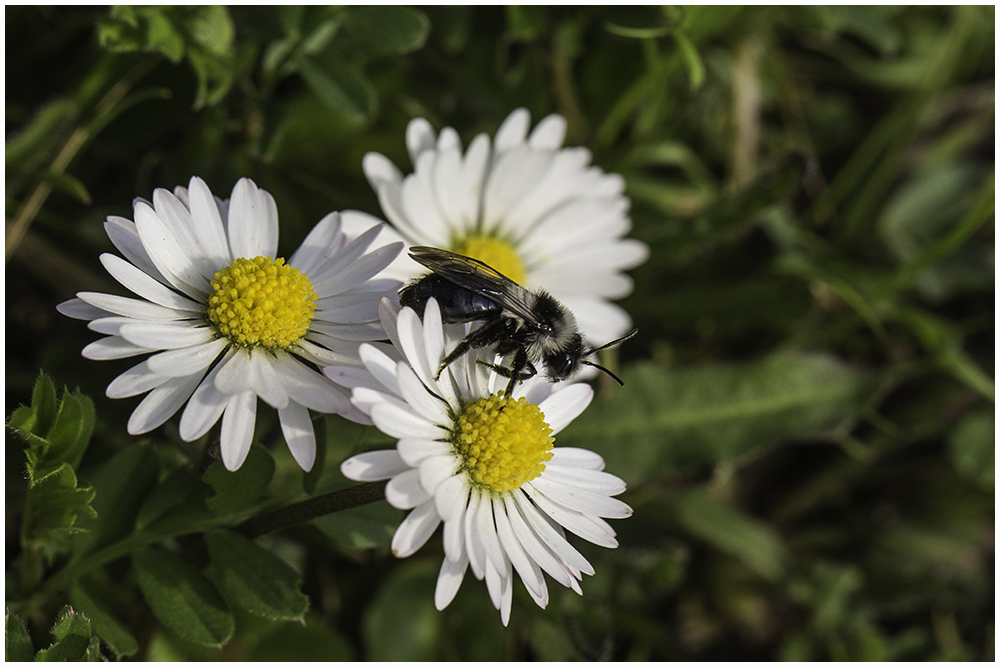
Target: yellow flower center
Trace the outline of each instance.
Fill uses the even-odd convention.
[[[523,284],[526,278],[525,268],[523,263],[514,247],[506,241],[495,237],[482,235],[472,235],[455,244],[454,252],[480,260],[516,283]]]
[[[221,334],[239,346],[273,348],[286,348],[306,334],[316,307],[317,297],[307,276],[294,267],[286,266],[283,257],[273,260],[269,257],[258,256],[252,259],[241,258],[216,273],[211,283],[214,290],[208,301],[208,315]]]
[[[554,438],[541,410],[524,398],[514,399],[501,393],[474,401],[464,408],[452,432],[452,441],[473,483],[492,493],[500,493],[515,489],[540,475],[545,469],[545,462],[551,459]]]

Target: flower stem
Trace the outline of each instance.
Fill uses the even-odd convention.
[[[253,517],[236,528],[239,532],[252,539],[274,531],[332,513],[356,507],[383,499],[386,481],[363,484],[336,491]]]

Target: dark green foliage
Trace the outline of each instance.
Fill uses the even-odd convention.
[[[6,198],[7,576],[6,659],[11,660],[678,660],[994,660],[995,326],[995,10],[991,7],[676,7],[282,6],[11,7],[7,9]],[[586,146],[601,169],[623,175],[634,236],[650,245],[650,260],[630,272],[636,288],[623,302],[640,333],[602,360],[626,380],[622,389],[601,378],[592,406],[556,437],[557,445],[591,448],[627,483],[632,518],[612,522],[620,547],[609,551],[570,537],[597,572],[583,581],[583,597],[549,581],[550,603],[542,611],[516,580],[510,628],[503,628],[483,586],[469,574],[450,607],[439,613],[432,598],[442,555],[440,533],[408,561],[395,560],[388,545],[403,513],[383,503],[364,505],[250,540],[246,519],[348,486],[337,467],[348,455],[392,444],[377,430],[327,416],[315,422],[320,444],[314,469],[303,474],[283,443],[274,411],[260,408],[254,444],[242,469],[230,473],[216,458],[218,427],[195,444],[180,441],[176,418],[147,435],[129,436],[125,424],[140,399],[107,400],[104,389],[136,361],[88,361],[78,352],[97,335],[54,309],[80,290],[125,293],[101,268],[100,253],[115,252],[101,226],[108,215],[132,217],[131,200],[200,176],[223,198],[242,175],[274,194],[281,215],[281,252],[288,254],[329,211],[352,209],[383,215],[360,166],[366,152],[380,152],[409,173],[405,127],[414,116],[456,128],[466,146],[479,131],[491,133],[518,106],[567,118],[567,145]]]

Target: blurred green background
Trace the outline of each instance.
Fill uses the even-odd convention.
[[[211,442],[182,444],[174,421],[144,437],[127,437],[124,423],[139,399],[108,400],[103,390],[130,362],[86,362],[78,353],[95,335],[54,308],[82,289],[123,293],[98,264],[99,253],[114,251],[101,226],[107,215],[131,216],[131,199],[202,176],[217,195],[225,196],[246,175],[275,196],[281,216],[281,250],[290,253],[326,212],[350,208],[382,215],[360,167],[365,152],[380,151],[408,172],[403,131],[413,116],[455,127],[464,140],[495,129],[513,108],[527,106],[535,121],[555,111],[568,119],[568,144],[588,146],[597,166],[625,177],[635,236],[650,245],[651,259],[633,272],[635,292],[623,301],[640,333],[615,353],[625,388],[601,385],[592,405],[557,441],[598,451],[627,483],[634,517],[614,523],[621,546],[612,552],[575,541],[597,569],[579,597],[553,583],[549,608],[537,609],[518,582],[510,628],[503,629],[482,584],[470,576],[445,612],[433,610],[433,587],[442,555],[438,537],[408,560],[394,560],[386,543],[400,516],[382,502],[259,539],[299,573],[310,605],[304,622],[261,619],[230,604],[236,631],[223,648],[205,648],[161,624],[142,598],[128,558],[89,571],[84,588],[135,642],[118,641],[114,651],[140,659],[994,660],[994,403],[994,7],[433,7],[427,8],[229,7],[52,8],[6,7],[6,414],[29,402],[38,371],[94,400],[97,418],[91,446],[75,471],[96,488],[94,535],[127,535],[139,504],[155,490],[200,483]],[[256,432],[274,458],[275,472],[255,507],[274,506],[346,484],[336,467],[346,456],[386,438],[335,418],[324,418],[327,442],[314,474],[302,475],[281,443],[275,415],[263,409]],[[17,539],[26,491],[23,444],[8,434],[6,452],[7,575],[23,555]],[[9,575],[6,597],[42,649],[68,591],[55,587],[45,599],[29,599]],[[123,451],[140,447],[148,479],[125,492],[115,485]],[[164,544],[196,568],[205,568],[205,539],[189,535]],[[84,552],[55,554],[48,575]]]

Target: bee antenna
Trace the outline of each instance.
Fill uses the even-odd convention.
[[[606,373],[617,382],[620,386],[624,386],[624,382],[616,375],[608,369],[596,363],[584,360],[580,363],[590,366],[594,367]]]
[[[592,348],[585,353],[588,355],[613,346],[625,341],[637,334],[638,330],[634,328],[634,330],[627,334],[601,346],[596,348]]]

